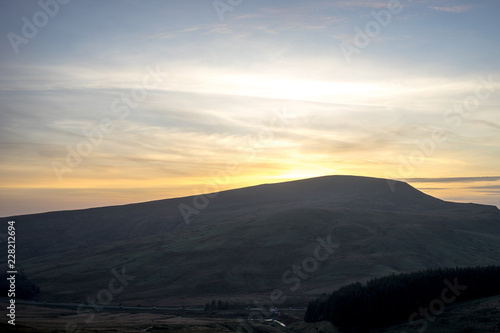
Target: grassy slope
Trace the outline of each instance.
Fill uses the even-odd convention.
[[[500,332],[500,296],[493,297],[449,305],[442,314],[435,316],[433,321],[426,321],[425,333],[471,333],[494,332]],[[402,332],[413,333],[417,332],[423,328],[423,325],[411,326],[408,322],[391,327],[374,331],[371,333],[398,333]],[[421,317],[416,318],[421,320]]]
[[[429,216],[425,214],[341,209],[312,209],[298,208],[274,214],[268,217],[236,223],[227,222],[183,230],[173,233],[117,242],[107,245],[30,258],[23,262],[27,272],[41,287],[45,295],[52,298],[75,299],[94,295],[108,284],[112,268],[126,267],[127,273],[137,277],[117,300],[149,299],[154,302],[173,296],[265,294],[278,287],[292,296],[317,295],[349,282],[399,272],[442,266],[489,264],[498,264],[500,256],[498,221],[478,220],[474,213],[470,216],[462,214],[460,220],[453,216]],[[316,238],[328,236],[341,246],[307,279],[301,281],[300,289],[291,292],[292,283],[283,283],[282,274],[312,255],[317,243]]]
[[[296,207],[331,208],[337,207],[382,209],[389,211],[418,211],[442,209],[449,209],[456,206],[428,196],[404,183],[396,182],[396,192],[391,191],[385,180],[372,178],[341,176],[330,176],[269,185],[263,185],[222,192],[210,201],[209,205],[196,216],[192,216],[192,222],[195,226],[216,224],[230,221],[237,222],[265,217],[278,212]],[[192,227],[185,223],[178,207],[181,203],[193,207],[193,197],[186,197],[136,204],[80,210],[55,212],[11,217],[18,222],[20,247],[30,256],[34,256],[107,244],[114,241],[129,240],[164,233],[172,233]],[[6,222],[9,218],[0,218],[0,222]]]
[[[219,296],[261,294],[266,298],[275,287],[294,296],[309,296],[331,291],[342,284],[397,272],[442,266],[489,264],[500,264],[500,212],[495,207],[448,203],[424,194],[403,183],[395,183],[396,192],[392,192],[384,179],[341,176],[318,178],[221,192],[188,226],[183,222],[178,209],[180,203],[192,204],[192,198],[171,199],[139,204],[15,217],[17,233],[17,262],[42,289],[42,298],[82,300],[107,287],[112,276],[111,269],[125,267],[128,273],[137,277],[114,301],[155,302],[174,296],[214,295]],[[283,273],[312,255],[317,244],[316,239],[329,235],[341,246],[306,280],[301,281],[299,290],[291,291],[292,284],[283,282]]]

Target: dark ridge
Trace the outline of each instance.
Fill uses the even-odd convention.
[[[25,234],[43,234],[51,233],[61,239],[58,244],[49,244],[50,247],[75,248],[105,244],[109,242],[138,238],[204,225],[263,218],[279,212],[295,208],[332,209],[341,208],[398,212],[416,212],[423,213],[455,210],[469,212],[473,211],[477,214],[493,214],[499,211],[493,206],[452,203],[438,199],[423,193],[404,182],[376,178],[353,176],[325,176],[272,184],[265,184],[220,192],[211,198],[205,208],[197,209],[198,213],[189,216],[189,224],[178,207],[183,204],[194,209],[193,196],[167,199],[132,204],[76,210],[60,211],[0,218],[4,222],[12,219],[17,221],[19,226],[25,229]],[[44,251],[49,250],[42,247],[36,251]]]

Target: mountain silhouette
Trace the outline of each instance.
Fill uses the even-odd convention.
[[[342,284],[389,274],[443,266],[461,266],[500,263],[500,211],[493,206],[447,202],[425,194],[404,182],[357,176],[327,176],[321,177],[235,189],[207,195],[168,199],[127,205],[16,216],[1,219],[1,221],[16,220],[17,261],[30,279],[40,286],[42,299],[80,300],[106,286],[113,270],[124,268],[135,278],[120,297],[121,301],[130,302],[145,301],[152,302],[179,297],[247,297],[266,294],[275,289],[281,290],[289,297],[304,298],[331,291]],[[315,249],[323,243],[333,244],[324,261],[314,263]],[[181,207],[194,211],[187,222]],[[294,271],[293,266],[306,268],[300,275]]]

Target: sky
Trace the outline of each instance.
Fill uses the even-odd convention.
[[[0,216],[123,204],[191,195],[266,183],[328,175],[356,175],[405,180],[418,189],[445,200],[500,205],[500,19],[500,2],[493,0],[462,1],[294,0],[161,0],[50,0],[30,1],[0,1]]]

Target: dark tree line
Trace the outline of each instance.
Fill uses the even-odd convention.
[[[448,304],[497,295],[500,295],[500,266],[484,266],[482,267],[444,268],[427,270],[372,279],[365,284],[355,283],[342,287],[330,295],[310,302],[305,315],[305,321],[312,322],[327,320],[341,328],[352,328],[364,330],[377,328],[408,320],[411,315],[426,307],[441,307]]]
[[[205,307],[205,311],[214,310],[228,310],[230,307],[228,301],[224,301],[224,302],[219,299],[217,302],[214,300],[213,299],[211,303],[206,303]]]

